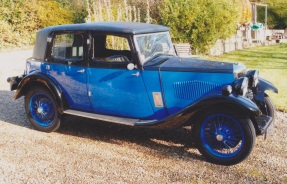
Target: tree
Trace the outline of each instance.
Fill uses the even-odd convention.
[[[139,22],[143,20],[142,11],[139,5],[140,4],[135,3],[129,4],[127,0],[87,0],[87,10],[88,14],[87,19],[88,22],[93,21],[91,22],[104,21],[122,21]]]
[[[47,1],[43,0],[0,0],[0,49],[6,47],[15,46],[32,45],[35,39],[35,32],[41,28],[53,25],[64,24],[72,23],[74,19],[73,14],[73,9],[64,6],[55,0],[51,0]]]
[[[57,1],[49,0],[50,1],[42,0],[38,0],[36,6],[38,6],[37,11],[37,15],[36,15],[39,21],[39,27],[41,28],[54,25],[64,24],[68,24],[72,23],[73,19],[72,13],[74,12],[70,9],[62,7]]]
[[[241,11],[240,22],[241,24],[250,23],[252,18],[252,14],[251,5],[249,1],[250,0],[238,0],[238,4],[241,4]]]
[[[129,0],[127,1],[129,5],[134,6],[140,8],[140,13],[141,21],[144,22],[157,23],[157,21],[159,18],[159,9],[160,5],[162,2],[162,0]]]
[[[198,0],[162,0],[161,7],[158,9],[160,10],[159,23],[167,26],[171,28],[172,38],[179,42],[189,42],[192,46],[198,50],[203,53],[207,52],[212,45],[219,39],[223,39],[228,37],[233,34],[236,29],[236,26],[239,21],[241,11],[238,7],[238,1],[234,2],[227,0],[220,0],[216,1],[212,0],[204,0],[206,1]]]
[[[268,6],[268,15],[267,19],[268,23],[268,27],[271,29],[285,29],[287,26],[287,1],[285,0],[250,0],[253,2],[258,2],[269,5]],[[257,21],[260,22],[265,22],[265,9],[262,7],[258,7]]]

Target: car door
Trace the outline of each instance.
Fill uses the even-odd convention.
[[[88,95],[87,86],[87,72],[86,68],[87,64],[87,55],[86,48],[87,46],[86,41],[87,37],[85,33],[59,32],[52,35],[52,40],[48,55],[47,61],[44,67],[45,73],[52,77],[58,84],[61,88],[69,104],[71,109],[79,110],[84,111],[91,111],[91,107]]]
[[[138,69],[128,70],[127,67],[128,64],[134,62],[133,56],[130,47],[130,43],[128,37],[111,35],[98,34],[94,34],[92,39],[93,45],[91,55],[90,66],[88,70],[88,88],[93,112],[101,114],[133,118],[148,119],[153,116],[154,112],[147,94],[142,75],[142,71]]]

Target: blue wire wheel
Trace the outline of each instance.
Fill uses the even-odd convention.
[[[31,96],[29,104],[31,117],[32,117],[37,124],[42,127],[49,127],[55,122],[56,118],[56,107],[52,100],[45,94],[40,92],[39,93],[35,93]]]
[[[204,148],[212,155],[216,157],[223,158],[230,158],[235,156],[242,151],[245,144],[245,136],[244,131],[241,125],[237,120],[230,116],[225,114],[214,114],[209,116],[204,120],[200,129],[200,138]]]

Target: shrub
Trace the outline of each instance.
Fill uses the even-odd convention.
[[[143,20],[142,11],[139,5],[140,4],[135,3],[129,4],[127,0],[121,1],[123,0],[104,0],[106,1],[98,0],[94,0],[90,1],[88,0],[87,3],[87,10],[88,14],[87,18],[87,22],[108,21],[122,21],[139,22]]]
[[[35,32],[40,29],[47,26],[62,24],[72,23],[73,17],[70,9],[65,8],[60,5],[57,1],[53,0],[48,1],[42,0],[0,0],[0,31],[1,29],[0,36],[1,39],[0,43],[2,48],[7,47],[17,47],[21,46],[30,45],[35,41]]]
[[[243,24],[251,22],[252,17],[252,13],[250,1],[248,0],[237,0],[239,5],[240,3],[241,5],[241,10],[240,23]]]
[[[176,41],[181,42],[189,42],[193,47],[197,49],[202,53],[207,52],[210,47],[215,43],[217,39],[223,39],[228,37],[236,31],[236,26],[239,21],[240,15],[240,11],[238,7],[238,1],[234,2],[229,0],[220,0],[216,1],[212,0],[204,0],[206,1],[198,0],[162,0],[161,7],[158,9],[160,10],[159,23],[171,27],[172,38]]]
[[[0,20],[0,49],[2,49],[10,45],[16,44],[12,41],[14,40],[13,38],[12,29],[11,27],[7,22],[3,21]]]
[[[287,13],[286,9],[287,5],[287,1],[285,0],[260,0],[262,1],[257,0],[253,0],[253,2],[258,2],[263,3],[268,5],[268,17],[267,15],[268,27],[271,29],[285,29],[287,26]],[[257,11],[258,13],[257,22],[265,23],[265,8],[263,7],[258,7]]]

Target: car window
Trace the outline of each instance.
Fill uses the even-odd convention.
[[[130,50],[129,44],[127,38],[116,36],[111,35],[107,35],[106,38],[106,45],[105,43],[106,49],[115,50],[127,50],[131,51]]]
[[[145,34],[135,35],[135,46],[136,46],[139,53],[140,60],[143,65],[152,58],[157,55],[162,54],[175,55],[174,47],[173,47],[170,36],[169,32],[160,32],[158,33],[153,33]]]
[[[51,59],[53,62],[65,64],[80,64],[83,60],[83,43],[84,39],[82,34],[56,34],[54,38],[53,43],[51,57]]]
[[[93,42],[93,50],[94,48],[93,57],[93,62],[107,63],[111,64],[112,63],[126,63],[131,61],[132,59],[131,52],[128,39],[124,37],[111,35],[94,35]]]

